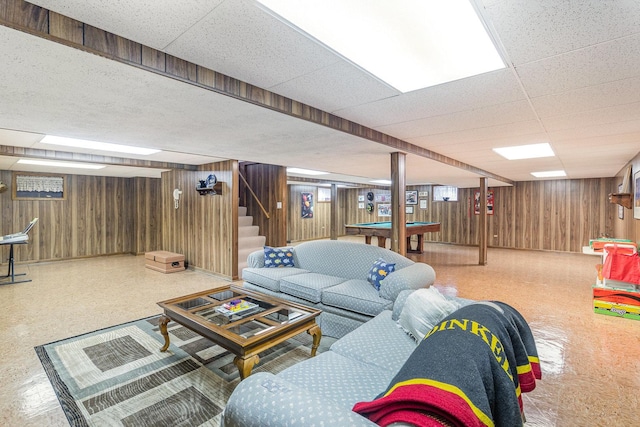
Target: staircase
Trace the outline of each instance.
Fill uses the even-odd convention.
[[[247,267],[247,258],[249,254],[255,251],[263,249],[267,237],[259,235],[259,227],[253,225],[253,216],[246,216],[247,208],[240,205],[238,212],[239,212],[238,227],[238,274],[241,279],[242,275],[242,269]]]

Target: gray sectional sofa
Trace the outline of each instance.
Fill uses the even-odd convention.
[[[253,374],[238,385],[228,401],[223,414],[222,427],[255,427],[292,425],[345,427],[376,426],[370,420],[352,411],[354,403],[372,400],[384,390],[417,346],[417,342],[398,326],[397,322],[406,299],[414,291],[406,290],[401,292],[391,310],[384,310],[372,319],[333,343],[328,351],[288,368],[276,375],[263,372]],[[446,297],[457,302],[459,306],[468,305],[471,301],[453,297]]]
[[[392,251],[375,246],[345,241],[307,241],[292,248],[294,267],[274,268],[265,267],[264,251],[253,252],[248,258],[248,267],[243,270],[242,277],[246,288],[321,309],[323,312],[318,319],[323,335],[340,338],[385,311],[391,309],[401,291],[429,287],[435,282],[435,273],[432,267],[424,263],[417,263]],[[382,257],[387,263],[395,263],[395,270],[380,282],[379,292],[366,278],[374,262]]]

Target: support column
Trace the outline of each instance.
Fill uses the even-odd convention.
[[[331,186],[331,195],[330,218],[330,240],[337,240],[338,232],[338,197],[337,186],[334,182]]]
[[[479,265],[487,265],[487,260],[488,224],[487,205],[488,183],[488,178],[482,177],[480,180],[480,202],[479,200],[480,207],[478,232],[479,240]]]
[[[391,250],[401,255],[406,256],[406,212],[405,208],[406,202],[405,194],[406,182],[406,153],[395,152],[391,154],[391,198],[392,202],[391,223]]]

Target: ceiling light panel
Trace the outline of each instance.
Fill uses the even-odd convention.
[[[287,168],[287,173],[297,174],[310,175],[324,175],[328,174],[328,172],[318,171],[306,169],[298,168]]]
[[[16,162],[22,164],[26,164],[31,165],[52,167],[67,168],[88,169],[92,169],[96,170],[105,168],[105,165],[101,165],[86,163],[78,163],[58,161],[40,160],[25,159],[21,159]]]
[[[509,160],[528,159],[534,158],[551,157],[555,156],[555,155],[551,147],[548,143],[543,143],[539,144],[533,144],[507,147],[493,148],[493,151],[499,154]]]
[[[556,171],[552,171],[532,172],[531,175],[535,176],[533,177],[542,178],[563,177],[566,177],[566,172],[563,170],[558,170]]]
[[[148,155],[160,152],[161,150],[138,147],[117,144],[71,138],[47,135],[39,142],[46,144],[57,145],[79,148],[82,148],[101,151],[125,153],[130,154]]]
[[[348,1],[330,0],[319,2],[302,2],[298,0],[258,0],[286,21],[401,92],[407,92],[504,68],[504,63],[473,6],[468,0],[404,0],[399,8],[397,3],[383,0],[352,0]]]

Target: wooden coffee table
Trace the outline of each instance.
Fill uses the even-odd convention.
[[[234,362],[239,371],[241,380],[249,376],[254,365],[259,362],[258,354],[305,331],[313,337],[311,356],[315,356],[322,336],[320,328],[316,323],[316,318],[322,311],[288,301],[231,285],[159,302],[157,303],[164,311],[159,324],[165,343],[161,350],[165,351],[169,348],[170,342],[166,325],[172,320],[221,346],[235,355]],[[242,311],[229,313],[224,311],[224,304],[240,300],[245,301],[249,307]]]

